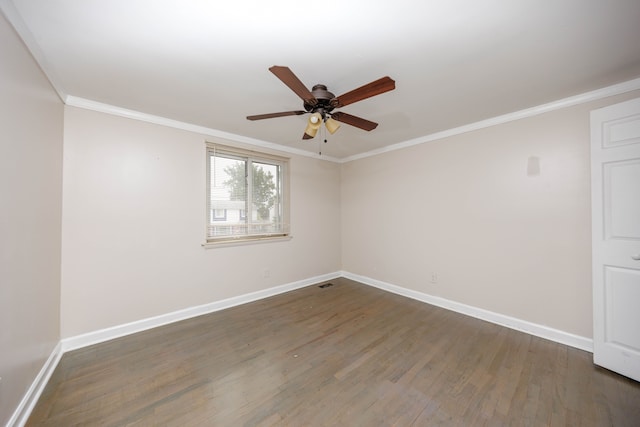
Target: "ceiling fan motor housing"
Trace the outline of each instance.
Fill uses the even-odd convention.
[[[312,93],[318,103],[312,104],[305,101],[303,105],[306,111],[313,113],[317,112],[321,114],[324,120],[326,118],[326,114],[331,112],[335,107],[331,101],[335,99],[335,95],[327,90],[327,86],[320,84],[315,84],[312,89]]]

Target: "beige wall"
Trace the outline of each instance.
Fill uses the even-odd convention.
[[[639,95],[635,93],[569,108],[348,163],[342,167],[342,227],[343,269],[349,272],[585,337],[592,337],[589,110]],[[430,283],[432,271],[438,274],[438,284]],[[535,161],[531,157],[539,158],[539,175],[534,172]]]
[[[60,262],[63,117],[63,104],[4,16],[0,14],[0,271],[0,387],[0,425],[5,425],[59,341]]]
[[[334,163],[298,156],[291,157],[292,238],[290,241],[210,249],[203,249],[205,216],[205,136],[162,126],[72,107],[65,107],[65,149],[62,263],[62,336],[69,337],[285,284],[340,270],[340,166]],[[267,279],[263,273],[267,268],[270,274]]]
[[[341,270],[591,338],[589,110],[639,96],[638,92],[577,106],[340,165],[307,157],[291,156],[292,241],[203,250],[205,212],[205,156],[203,135],[62,105],[51,86],[7,22],[0,15],[0,197],[2,201],[0,233],[0,425],[7,421],[61,337],[70,337]],[[539,159],[539,172],[530,164],[533,157]],[[432,271],[438,274],[438,284],[430,283]],[[64,172],[62,164],[64,125]]]

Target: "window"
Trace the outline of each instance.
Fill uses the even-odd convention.
[[[222,221],[226,220],[227,216],[227,210],[225,209],[211,209],[212,215],[212,221]]]
[[[288,187],[288,159],[281,157],[214,144],[207,142],[207,228],[206,237],[207,243],[213,243],[283,237],[289,236],[287,191]]]

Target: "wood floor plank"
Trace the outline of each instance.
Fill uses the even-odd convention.
[[[503,426],[521,425],[640,426],[640,384],[593,365],[589,353],[379,290],[345,279],[335,279],[331,288],[313,286],[77,350],[64,355],[27,422],[28,426],[204,426],[379,426]]]

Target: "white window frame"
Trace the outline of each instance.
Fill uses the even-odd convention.
[[[215,247],[229,245],[276,241],[291,239],[289,221],[289,158],[210,142],[206,142],[206,211],[205,240],[204,247]],[[280,186],[277,190],[279,202],[275,208],[279,210],[280,221],[278,230],[266,232],[248,232],[251,227],[247,224],[247,234],[216,236],[211,227],[221,227],[216,222],[211,220],[212,199],[211,188],[211,159],[217,155],[229,158],[235,158],[246,161],[250,164],[254,162],[264,163],[279,166],[280,174],[279,178]],[[251,191],[251,180],[249,174],[247,200],[244,220],[249,224],[252,220]],[[247,168],[248,173],[251,174],[253,168]]]

